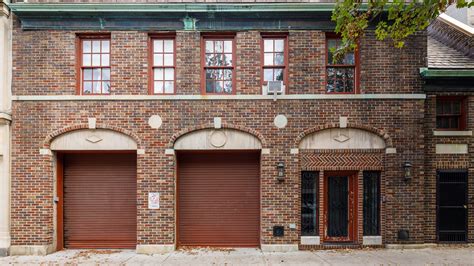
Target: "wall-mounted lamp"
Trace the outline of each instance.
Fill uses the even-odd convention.
[[[412,170],[412,164],[409,162],[404,162],[403,165],[404,173],[404,177],[405,181],[411,180],[412,178],[412,173],[411,168]]]
[[[277,179],[279,182],[283,182],[285,178],[285,166],[283,162],[279,162],[277,165]]]

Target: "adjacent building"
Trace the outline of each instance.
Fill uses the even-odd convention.
[[[0,184],[0,256],[5,256],[8,252],[10,244],[9,226],[10,222],[10,148],[10,133],[11,111],[11,34],[12,22],[9,7],[5,4],[9,1],[1,0],[0,3],[0,98]]]
[[[472,120],[466,110],[472,102],[472,83],[467,77],[462,96],[466,104],[461,115],[455,112],[456,102],[445,106],[440,95],[456,93],[429,89],[436,70],[427,57],[435,37],[424,32],[412,35],[403,49],[394,49],[391,43],[377,41],[372,28],[361,41],[357,50],[338,62],[332,60],[332,48],[341,40],[333,33],[334,25],[330,18],[333,4],[304,1],[296,3],[195,3],[176,3],[161,1],[153,4],[135,3],[41,3],[30,1],[10,4],[13,14],[13,84],[11,175],[11,254],[45,254],[66,248],[134,248],[140,253],[161,253],[185,246],[256,247],[270,251],[436,243],[445,241],[470,242],[474,241],[473,202],[466,201],[466,225],[471,222],[463,238],[449,234],[451,229],[438,229],[437,222],[445,218],[437,197],[444,181],[436,182],[436,175],[452,179],[462,175],[473,196],[472,177]]]

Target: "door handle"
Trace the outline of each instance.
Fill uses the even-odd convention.
[[[467,205],[463,205],[464,208],[467,209]]]

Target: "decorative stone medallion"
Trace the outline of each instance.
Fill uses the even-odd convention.
[[[86,140],[92,143],[96,143],[102,141],[102,138],[99,137],[95,135],[93,135],[88,137],[87,136]]]
[[[160,128],[162,124],[162,120],[160,116],[158,115],[153,115],[149,118],[148,122],[149,126],[154,129],[156,129]]]
[[[279,114],[281,115],[277,115],[274,119],[274,123],[276,127],[281,129],[286,127],[286,126],[288,122],[287,117],[285,115]]]
[[[334,140],[341,143],[349,140],[351,138],[345,135],[341,134],[339,135],[338,136],[334,138]]]
[[[227,141],[227,137],[224,131],[219,130],[217,131],[213,131],[210,136],[210,141],[211,145],[217,148],[223,147],[226,143]]]

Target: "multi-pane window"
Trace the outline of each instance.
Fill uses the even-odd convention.
[[[153,94],[173,94],[175,90],[175,44],[174,39],[152,39],[152,49],[153,57],[152,55],[153,64],[152,62],[153,90]]]
[[[267,81],[283,81],[285,84],[286,78],[287,65],[286,42],[286,38],[263,38],[263,63],[262,67],[263,71],[263,76],[264,86]]]
[[[234,54],[233,39],[224,39],[204,38],[204,64],[203,68],[205,84],[205,94],[234,94]]]
[[[304,236],[319,236],[318,223],[318,187],[319,173],[310,171],[303,171],[301,177],[301,234]]]
[[[441,97],[437,99],[436,108],[436,121],[437,129],[456,130],[461,130],[465,129],[466,125],[465,109],[464,104],[464,99],[459,97]]]
[[[380,172],[370,171],[364,171],[363,174],[363,236],[376,236],[380,235]]]
[[[81,94],[110,94],[110,88],[110,39],[81,39],[81,56],[80,61],[81,71]]]
[[[352,52],[345,54],[344,58],[334,61],[334,54],[335,50],[339,47],[341,43],[341,39],[337,38],[328,38],[326,45],[326,58],[327,62],[326,69],[326,89],[328,93],[355,93],[356,89],[356,57],[354,52]]]

